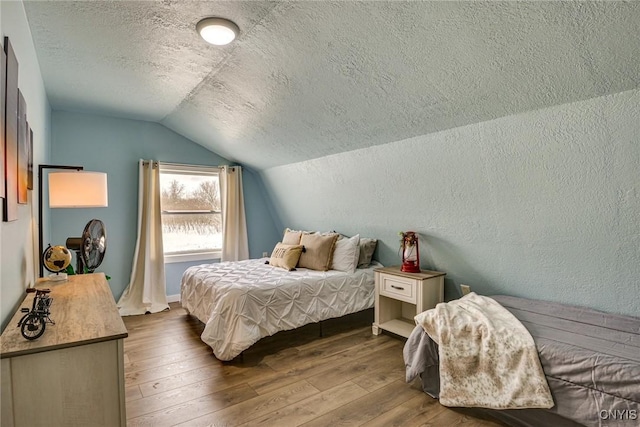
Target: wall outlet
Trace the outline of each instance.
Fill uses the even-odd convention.
[[[268,257],[268,252],[263,252],[262,255],[262,257]]]
[[[471,290],[470,286],[462,284],[460,284],[460,288],[462,293],[462,296],[469,294],[471,291]]]

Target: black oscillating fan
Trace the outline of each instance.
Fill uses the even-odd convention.
[[[86,224],[81,237],[69,238],[66,241],[67,248],[76,251],[77,265],[76,273],[81,274],[85,273],[85,268],[87,273],[93,273],[103,260],[106,250],[106,229],[102,221],[97,219],[93,219]]]

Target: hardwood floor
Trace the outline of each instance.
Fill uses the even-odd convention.
[[[204,326],[196,319],[188,316],[178,303],[173,303],[171,311],[156,314],[123,317],[129,333],[124,345],[127,421],[129,426],[291,426],[455,426],[503,426],[499,422],[482,417],[467,410],[450,410],[422,392],[418,382],[405,384],[402,351],[404,340],[386,335],[375,336],[371,334],[372,311],[322,322],[323,337],[319,337],[319,325],[311,325],[265,338],[246,351],[242,357],[230,362],[221,362],[214,357],[209,347],[199,339]]]

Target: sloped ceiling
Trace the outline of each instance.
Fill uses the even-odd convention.
[[[261,169],[393,141],[525,111],[636,88],[640,85],[640,2],[522,2],[321,1],[317,2],[183,1],[24,1],[51,108],[160,122],[171,129],[229,159]],[[197,21],[211,15],[231,19],[242,29],[238,40],[225,47],[208,46],[194,31]]]

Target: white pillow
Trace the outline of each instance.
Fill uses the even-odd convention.
[[[349,238],[343,238],[336,241],[332,260],[331,269],[350,273],[354,272],[357,266],[360,252],[359,247],[360,236],[359,234]]]

